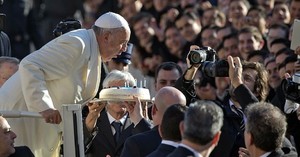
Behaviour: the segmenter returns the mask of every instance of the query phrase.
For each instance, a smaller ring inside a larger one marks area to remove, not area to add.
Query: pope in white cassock
[[[99,86],[101,66],[101,61],[105,62],[110,60],[126,50],[130,35],[130,29],[126,20],[118,14],[108,12],[97,19],[92,29],[87,30],[83,29],[72,31],[52,40],[40,49],[30,54],[21,61],[19,69],[0,89],[0,110],[13,110],[38,112],[42,115],[43,119],[36,118],[21,118],[7,119],[17,136],[15,145],[26,145],[30,147],[36,157],[55,157],[59,156],[59,147],[61,143],[61,138],[63,125],[61,122],[63,117],[62,112],[62,104],[79,104],[91,100],[96,94]]]

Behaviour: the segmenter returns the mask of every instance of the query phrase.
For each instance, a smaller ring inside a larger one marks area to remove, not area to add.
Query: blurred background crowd
[[[218,59],[225,59],[230,55],[234,57],[239,57],[244,61],[257,62],[268,71],[268,91],[261,99],[272,103],[284,111],[285,97],[280,85],[286,73],[292,75],[300,69],[300,65],[297,61],[297,56],[290,47],[292,30],[292,25],[295,19],[300,19],[300,0],[6,0],[0,8],[0,12],[6,14],[5,22],[1,30],[6,33],[10,40],[11,48],[11,56],[21,59],[34,50],[40,48],[46,43],[53,39],[53,30],[59,22],[67,18],[71,18],[79,20],[83,28],[89,29],[99,16],[109,11],[119,13],[129,22],[132,32],[129,42],[134,44],[129,56],[123,56],[121,64],[125,66],[133,76],[139,80],[146,78],[148,87],[153,97],[155,92],[154,85],[157,80],[154,79],[156,68],[164,62],[176,62],[185,72],[187,55],[191,45],[208,46],[216,50]],[[227,77],[204,78],[200,72],[195,79],[195,91],[198,98],[209,100],[223,100],[227,93],[231,80]],[[294,127],[299,127],[299,123],[289,123],[289,128],[287,135],[291,134],[297,140],[291,141],[298,143],[297,148],[299,154],[300,136]],[[109,71],[110,63],[106,63],[105,70]]]

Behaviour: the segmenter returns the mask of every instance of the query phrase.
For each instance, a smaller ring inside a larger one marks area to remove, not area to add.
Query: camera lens
[[[194,65],[195,64],[200,64],[202,62],[206,60],[206,55],[207,55],[205,51],[201,50],[192,50],[189,54],[188,58],[190,62],[190,64]]]

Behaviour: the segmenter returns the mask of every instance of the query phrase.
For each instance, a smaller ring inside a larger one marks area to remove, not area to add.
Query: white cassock
[[[65,34],[51,41],[40,49],[30,54],[21,61],[19,69],[0,89],[0,110],[13,110],[39,112],[46,110],[50,108],[55,108],[59,110],[62,116],[62,104],[80,104],[93,98],[96,94],[99,86],[101,67],[101,59],[98,45],[94,31],[90,30],[80,29]],[[45,123],[45,120],[41,118],[7,118],[12,129],[17,135],[15,145],[28,145],[36,157],[57,157],[62,135],[63,124],[57,125]]]

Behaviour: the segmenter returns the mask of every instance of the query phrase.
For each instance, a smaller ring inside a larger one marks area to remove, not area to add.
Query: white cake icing
[[[99,95],[99,99],[102,101],[119,101],[117,100],[126,101],[132,101],[134,96],[138,97],[141,101],[151,101],[149,89],[144,88],[130,87],[112,87],[110,88],[106,88],[101,90]]]

